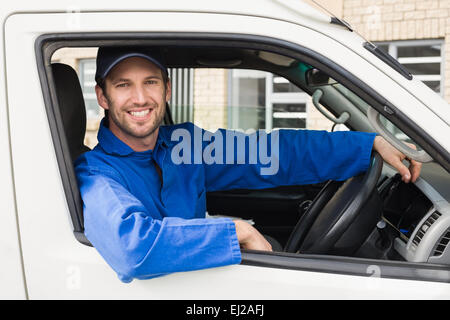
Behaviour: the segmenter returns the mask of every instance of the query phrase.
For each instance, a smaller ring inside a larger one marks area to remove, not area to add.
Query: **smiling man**
[[[241,248],[271,251],[271,245],[254,227],[243,221],[224,218],[206,219],[206,192],[241,188],[257,189],[288,185],[300,185],[320,182],[331,179],[345,180],[368,169],[372,149],[378,151],[384,159],[398,169],[405,181],[416,180],[420,171],[420,164],[413,162],[409,170],[400,162],[406,157],[373,133],[349,132],[331,132],[284,130],[267,136],[267,143],[271,144],[275,137],[279,158],[279,171],[269,175],[261,174],[262,163],[225,164],[197,162],[174,162],[172,157],[176,142],[173,133],[183,130],[193,137],[198,129],[203,134],[207,133],[190,123],[168,126],[162,126],[167,101],[172,94],[166,67],[159,52],[137,47],[101,47],[97,55],[96,90],[98,104],[106,110],[98,135],[98,144],[92,151],[84,153],[74,163],[84,207],[84,223],[86,236],[123,282],[130,282],[133,278],[146,279],[174,272],[195,270],[239,263],[241,259]],[[193,150],[199,148],[201,152],[211,146],[212,141],[202,141],[200,146],[192,145]],[[247,147],[244,151],[250,155],[249,142],[256,136],[242,135]],[[239,158],[239,151],[225,149],[223,155]],[[229,131],[221,130],[223,137]]]
[[[159,127],[163,120],[165,112],[165,103],[170,99],[171,89],[166,73],[159,67],[148,60],[141,57],[135,56],[127,59],[126,63],[118,63],[111,71],[107,72],[108,76],[102,84],[102,87],[96,86],[96,92],[100,106],[108,111],[111,120],[109,128],[117,137],[136,151],[145,151],[153,148],[156,142]]]

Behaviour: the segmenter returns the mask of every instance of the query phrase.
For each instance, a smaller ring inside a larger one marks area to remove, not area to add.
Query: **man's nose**
[[[146,103],[146,97],[144,89],[140,86],[136,86],[133,88],[132,95],[132,103],[136,104],[137,105],[142,105]]]

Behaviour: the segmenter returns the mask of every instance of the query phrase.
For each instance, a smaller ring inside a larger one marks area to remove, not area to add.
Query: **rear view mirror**
[[[323,86],[328,85],[332,85],[337,83],[335,80],[319,69],[313,68],[306,71],[306,75],[305,76],[307,85],[311,87]]]

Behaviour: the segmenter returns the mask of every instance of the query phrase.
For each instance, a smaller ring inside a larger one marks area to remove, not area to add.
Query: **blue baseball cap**
[[[140,57],[148,60],[153,63],[161,69],[167,77],[168,73],[167,69],[165,66],[164,60],[162,55],[159,50],[152,49],[143,47],[122,47],[100,47],[97,54],[96,63],[96,68],[95,81],[99,84],[107,75],[112,69],[115,66],[122,61],[128,58],[133,57]]]

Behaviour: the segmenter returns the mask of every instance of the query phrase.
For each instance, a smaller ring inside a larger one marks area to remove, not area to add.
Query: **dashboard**
[[[396,234],[394,240],[394,250],[406,260],[412,262],[425,262],[441,264],[450,264],[450,206],[448,198],[449,187],[444,188],[449,174],[440,171],[436,164],[424,164],[421,176],[415,183],[403,183],[399,175],[391,172],[392,176],[384,180],[379,189],[380,194],[383,201],[383,219]]]

